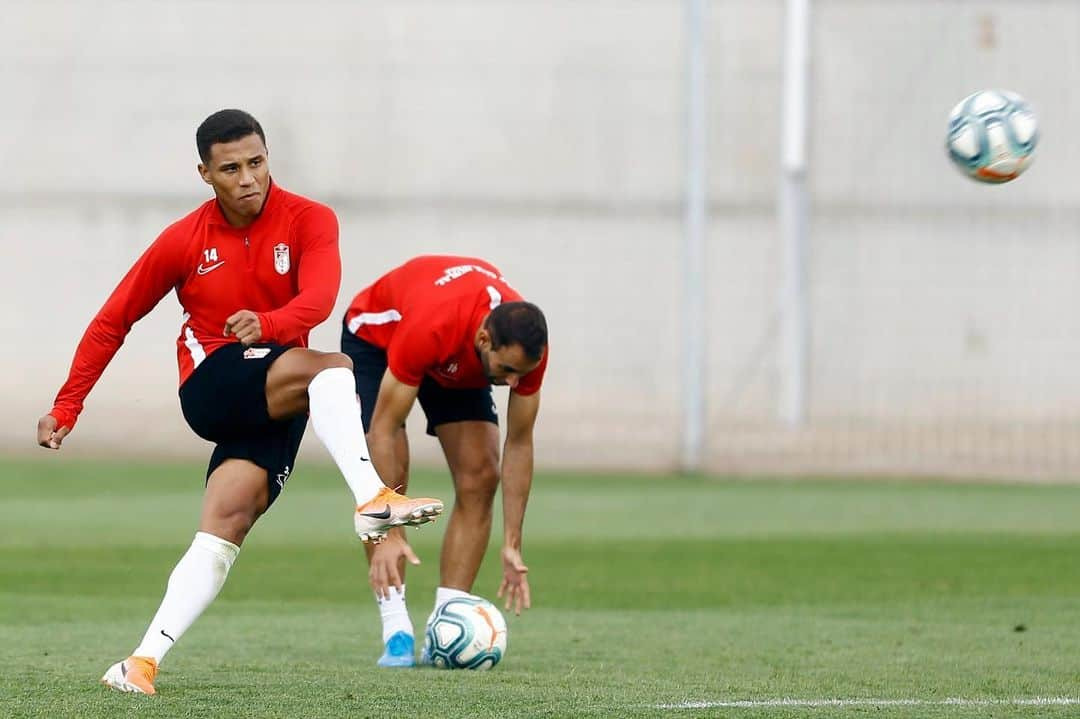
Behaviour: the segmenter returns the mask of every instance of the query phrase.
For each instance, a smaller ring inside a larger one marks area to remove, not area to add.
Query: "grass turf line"
[[[882,482],[682,480],[662,477],[537,476],[527,522],[525,551],[535,606],[521,618],[508,615],[510,646],[505,662],[489,673],[376,670],[380,633],[359,542],[352,536],[349,495],[331,468],[300,467],[279,502],[250,536],[220,597],[165,660],[155,699],[112,694],[94,683],[107,666],[134,647],[158,603],[168,574],[194,533],[202,486],[199,464],[137,465],[68,463],[50,458],[0,463],[0,717],[153,717],[612,716],[856,716],[899,717],[1072,716],[1076,707],[995,704],[710,706],[714,702],[872,698],[940,702],[956,697],[988,701],[1075,696],[1080,648],[1080,571],[1076,567],[1080,487]],[[408,576],[413,623],[424,621],[433,600],[441,525],[409,532],[424,564]],[[431,472],[416,475],[413,491],[450,499],[449,478]],[[489,552],[475,591],[493,599],[500,572],[496,550]]]

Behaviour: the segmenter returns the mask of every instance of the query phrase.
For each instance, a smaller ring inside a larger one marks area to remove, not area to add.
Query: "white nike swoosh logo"
[[[208,266],[203,266],[200,262],[200,264],[197,268],[197,274],[201,275],[205,275],[223,265],[225,261],[223,260]]]

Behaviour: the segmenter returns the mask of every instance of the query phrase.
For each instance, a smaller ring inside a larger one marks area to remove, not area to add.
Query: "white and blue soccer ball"
[[[946,146],[951,159],[960,170],[973,179],[988,183],[1004,183],[1016,178],[1030,166],[1039,138],[1037,117],[1025,99],[1013,92],[1001,90],[983,90],[970,95],[956,105],[950,114]]]
[[[455,597],[442,604],[433,614],[427,624],[425,640],[424,657],[437,668],[487,670],[499,663],[506,651],[507,645],[507,632],[505,620],[497,608],[491,602],[479,597]]]

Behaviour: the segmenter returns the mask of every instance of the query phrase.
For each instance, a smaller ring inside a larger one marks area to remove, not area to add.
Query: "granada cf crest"
[[[289,245],[281,243],[274,246],[274,265],[275,269],[278,273],[283,275],[289,272],[291,266],[290,262]]]

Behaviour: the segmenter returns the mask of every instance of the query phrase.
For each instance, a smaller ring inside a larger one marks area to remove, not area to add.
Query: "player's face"
[[[240,227],[250,224],[260,213],[266,198],[270,180],[266,148],[258,134],[254,133],[232,142],[211,144],[209,162],[199,164],[199,171],[204,180],[214,188],[215,194],[226,218],[232,225]]]
[[[535,369],[540,364],[539,360],[533,361],[528,358],[520,344],[507,345],[496,350],[491,348],[490,338],[481,341],[478,352],[483,369],[490,383],[495,385],[515,387],[521,379]]]

